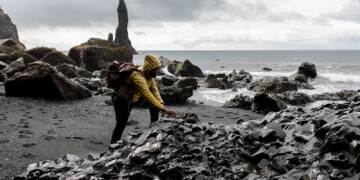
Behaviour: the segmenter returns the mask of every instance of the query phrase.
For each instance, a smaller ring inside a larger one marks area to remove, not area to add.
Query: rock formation
[[[281,93],[289,91],[297,91],[297,84],[293,83],[295,82],[290,82],[288,78],[286,77],[272,77],[266,76],[261,79],[254,82],[248,85],[247,88],[256,92],[269,93],[275,93],[273,94]]]
[[[107,69],[114,60],[118,60],[118,62],[132,62],[132,55],[128,48],[122,45],[114,43],[109,42],[105,40],[95,38],[91,38],[86,42],[81,44],[70,49],[68,56],[75,61],[77,65],[88,70],[92,72],[98,70]]]
[[[6,14],[3,11],[0,6],[0,39],[11,39],[16,41],[19,42],[19,38],[18,36],[17,29],[16,25],[13,24],[10,17]]]
[[[189,77],[204,77],[204,75],[202,71],[199,67],[192,64],[189,60],[185,60],[184,62],[178,61],[173,61],[168,67],[168,71],[176,76]]]
[[[277,179],[281,180],[298,179],[360,179],[360,143],[359,118],[360,102],[349,102],[335,107],[342,107],[339,111],[328,105],[319,109],[307,110],[300,108],[293,108],[275,113],[268,114],[265,118],[258,120],[252,120],[227,126],[211,123],[187,123],[183,121],[165,118],[151,125],[149,129],[139,133],[133,133],[114,144],[105,152],[100,155],[91,154],[86,158],[82,158],[68,154],[55,160],[48,160],[30,165],[26,172],[14,178],[14,180],[53,179],[169,179],[173,180],[182,179]]]
[[[113,42],[126,46],[133,54],[137,54],[136,50],[132,47],[131,43],[130,39],[129,41],[127,26],[128,28],[128,14],[126,5],[124,0],[119,0],[119,5],[117,10],[118,14],[118,24],[119,22],[117,29],[116,28],[115,41]]]
[[[26,50],[25,46],[22,44],[14,40],[10,39],[0,39],[0,53],[3,54],[10,54],[16,51],[22,51]]]
[[[9,77],[6,82],[5,85],[6,96],[13,97],[29,97],[49,99],[62,100],[76,100],[86,98],[91,96],[91,92],[86,88],[72,81],[67,78],[53,67],[47,63],[36,61],[38,62],[31,63],[25,66],[22,71],[19,71],[15,74]],[[20,64],[19,68],[23,67]]]

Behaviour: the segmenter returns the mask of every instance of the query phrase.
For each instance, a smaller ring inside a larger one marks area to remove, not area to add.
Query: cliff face
[[[18,42],[19,42],[19,40],[16,25],[13,24],[9,16],[3,12],[3,11],[0,7],[0,39],[12,39]]]
[[[128,14],[126,5],[124,0],[119,0],[119,5],[117,10],[118,14],[118,22],[119,22],[118,26],[116,30],[115,40],[114,42],[125,46],[128,47],[133,54],[137,54],[136,50],[132,47],[131,43],[130,39],[129,41],[127,26],[128,28]]]

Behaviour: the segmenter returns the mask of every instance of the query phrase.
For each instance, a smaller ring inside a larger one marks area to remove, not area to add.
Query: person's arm
[[[150,87],[150,91],[152,92],[156,99],[160,101],[160,104],[161,102],[164,106],[164,102],[159,92],[158,88],[156,84],[155,78],[152,78],[151,86]]]
[[[164,109],[164,105],[153,95],[148,87],[148,86],[145,79],[142,75],[136,73],[133,78],[133,81],[136,88],[140,93],[143,99],[151,106],[160,111],[161,111]]]
[[[148,104],[156,109],[165,113],[173,117],[177,117],[177,113],[174,111],[170,109],[165,108],[165,106],[158,100],[155,97],[150,91],[150,90],[147,85],[145,78],[143,76],[136,73],[133,78],[133,81],[137,90],[139,90],[142,97]]]

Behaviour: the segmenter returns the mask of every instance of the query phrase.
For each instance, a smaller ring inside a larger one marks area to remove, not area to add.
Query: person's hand
[[[162,112],[169,115],[171,117],[175,118],[177,115],[178,114],[174,111],[173,110],[164,108]]]

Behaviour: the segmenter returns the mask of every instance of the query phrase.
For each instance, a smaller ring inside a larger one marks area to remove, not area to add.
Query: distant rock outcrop
[[[90,71],[93,72],[97,70],[107,69],[110,64],[115,60],[117,60],[120,62],[132,62],[132,54],[128,48],[122,45],[114,43],[109,42],[106,40],[95,38],[90,38],[88,41],[80,45],[74,47],[70,49],[68,56],[75,61],[77,65]]]
[[[260,92],[273,94],[282,93],[289,91],[297,91],[297,84],[293,83],[295,82],[288,81],[290,80],[286,77],[272,77],[266,76],[261,79],[254,82],[248,85],[247,88],[256,92]]]
[[[126,46],[132,53],[133,54],[137,54],[136,50],[132,47],[131,43],[130,39],[129,41],[127,26],[128,28],[128,14],[126,5],[124,0],[119,0],[119,5],[117,10],[118,14],[118,24],[119,22],[117,29],[116,28],[115,41],[113,42]]]
[[[168,67],[168,71],[176,76],[189,77],[205,77],[202,71],[199,67],[192,64],[189,60],[185,60],[184,62],[178,61],[173,61]]]
[[[26,51],[26,53],[31,55],[36,58],[40,60],[41,59],[46,55],[49,53],[54,52],[57,50],[53,48],[43,47],[36,47],[34,48],[33,48],[29,50]]]
[[[16,25],[13,24],[10,17],[6,14],[3,11],[0,6],[0,39],[11,39],[16,41],[19,42],[19,38],[18,36],[17,29]]]

